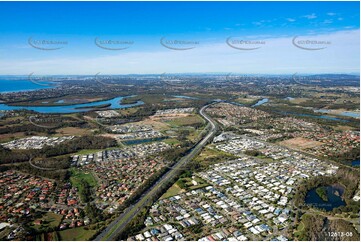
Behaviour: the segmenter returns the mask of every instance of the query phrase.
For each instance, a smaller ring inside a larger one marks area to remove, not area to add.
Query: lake
[[[123,141],[121,142],[125,144],[126,145],[133,145],[145,143],[156,141],[160,141],[166,138],[164,137],[157,137],[155,138],[149,138],[141,139],[129,140]]]
[[[48,88],[51,88],[56,87],[50,82],[45,82],[41,81],[40,84],[38,84],[29,80],[25,79],[14,80],[0,79],[0,93],[15,92],[26,91],[30,91]]]
[[[328,201],[326,201],[322,200],[316,192],[316,188],[314,188],[307,192],[306,198],[305,199],[305,203],[314,207],[326,210],[327,211],[331,211],[335,208],[342,206],[345,206],[346,204],[342,199],[342,195],[344,191],[343,187],[339,185],[334,185],[330,186],[323,186],[326,188]],[[335,193],[339,193],[339,196],[335,195]]]
[[[76,104],[59,106],[13,106],[5,104],[0,104],[0,110],[30,110],[41,113],[73,113],[86,112],[92,110],[94,106],[105,105],[111,105],[105,109],[114,109],[127,108],[137,106],[144,104],[144,101],[137,101],[136,103],[128,104],[121,104],[122,99],[128,97],[133,97],[131,96],[127,96],[125,97],[117,97],[112,99],[92,102],[80,104]]]

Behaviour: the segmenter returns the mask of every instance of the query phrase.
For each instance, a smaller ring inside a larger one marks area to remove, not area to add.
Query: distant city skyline
[[[258,74],[285,74],[302,73],[307,74],[330,73],[359,73],[360,55],[359,2],[32,2],[0,2],[0,75],[27,75],[32,72],[38,75],[92,75],[99,72],[105,75],[128,74],[195,73],[231,73]]]

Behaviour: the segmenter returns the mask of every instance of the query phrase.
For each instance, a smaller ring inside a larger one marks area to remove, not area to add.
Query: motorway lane
[[[147,203],[149,198],[155,195],[160,187],[167,182],[179,174],[177,174],[182,166],[186,164],[196,156],[207,143],[215,134],[217,131],[217,126],[214,120],[211,119],[208,115],[204,113],[205,109],[212,104],[210,104],[201,108],[199,112],[202,117],[208,121],[211,126],[209,133],[185,156],[180,159],[171,169],[157,180],[134,204],[129,207],[117,218],[113,222],[109,224],[107,228],[100,233],[95,239],[96,241],[105,240],[116,240],[118,235],[124,230],[129,223],[137,214]]]

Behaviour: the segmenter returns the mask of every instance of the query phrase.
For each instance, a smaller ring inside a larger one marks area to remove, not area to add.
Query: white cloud
[[[297,20],[293,18],[287,18],[286,20],[289,22],[295,22]]]
[[[261,26],[267,23],[272,23],[270,22],[277,20],[275,19],[271,20],[263,20],[252,22],[252,24],[257,26]]]
[[[313,13],[308,15],[302,16],[308,19],[313,19],[317,18],[317,17],[315,13]]]
[[[329,19],[327,19],[322,22],[325,24],[332,24],[333,22],[333,20]]]
[[[261,26],[263,23],[262,21],[256,21],[258,22],[253,22],[251,23],[257,26]]]
[[[43,53],[33,57],[13,60],[0,60],[0,74],[27,74],[33,72],[40,75],[53,74],[94,74],[98,72],[105,74],[155,73],[208,72],[232,72],[236,73],[275,74],[301,72],[314,73],[359,72],[360,58],[359,53],[360,43],[359,30],[349,30],[320,35],[312,35],[305,37],[299,37],[315,40],[324,40],[332,42],[326,49],[315,51],[309,51],[297,48],[292,43],[292,37],[273,38],[267,37],[263,39],[266,43],[259,49],[251,51],[244,51],[233,49],[226,44],[225,40],[209,43],[202,43],[192,50],[182,51],[169,50],[158,45],[151,49],[140,51],[133,47],[131,50],[118,52],[114,51],[106,52],[102,57],[96,54],[86,57],[70,56],[57,58],[54,54],[50,59]]]

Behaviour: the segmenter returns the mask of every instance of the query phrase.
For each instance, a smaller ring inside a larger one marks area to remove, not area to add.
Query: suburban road
[[[180,169],[195,157],[207,143],[215,134],[217,131],[217,124],[204,112],[206,108],[213,104],[210,104],[205,106],[200,109],[199,113],[211,126],[209,132],[187,155],[183,157],[175,164],[171,168],[171,169],[162,176],[146,191],[143,194],[134,204],[125,209],[123,213],[108,225],[94,240],[99,241],[104,240],[108,240],[112,241],[116,240],[118,235],[121,234],[126,227],[131,221],[142,209],[146,205],[150,198],[154,197],[160,187],[165,184],[173,178],[178,175]]]

